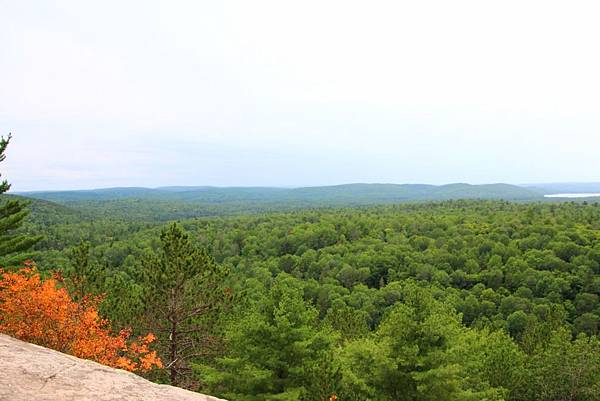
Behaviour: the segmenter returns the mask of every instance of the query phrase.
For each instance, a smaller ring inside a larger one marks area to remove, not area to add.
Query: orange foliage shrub
[[[130,371],[144,371],[163,366],[155,351],[150,351],[148,345],[156,339],[152,333],[132,342],[128,341],[131,334],[130,330],[122,330],[116,335],[111,332],[108,321],[99,316],[97,307],[102,298],[85,297],[81,302],[74,302],[64,287],[59,286],[57,278],[42,280],[33,263],[26,263],[25,267],[15,272],[0,270],[0,331],[25,341],[37,344],[82,358],[93,360],[102,364]]]

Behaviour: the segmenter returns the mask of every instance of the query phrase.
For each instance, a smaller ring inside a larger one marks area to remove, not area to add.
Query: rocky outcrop
[[[170,386],[155,384],[129,372],[111,368],[91,361],[84,360],[49,349],[28,343],[0,334],[0,401],[69,401],[73,400],[82,401],[219,401],[219,399]]]

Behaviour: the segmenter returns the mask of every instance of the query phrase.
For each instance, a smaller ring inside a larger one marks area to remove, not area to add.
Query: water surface
[[[544,195],[544,197],[551,198],[579,198],[596,197],[600,197],[600,193],[559,193],[557,194],[548,194]]]

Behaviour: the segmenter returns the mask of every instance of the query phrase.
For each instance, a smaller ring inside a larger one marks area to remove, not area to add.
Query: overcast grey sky
[[[116,186],[209,185],[258,185],[291,186],[367,182],[402,183],[600,181],[600,53],[598,49],[600,4],[596,1],[426,1],[260,1],[66,1],[0,0],[0,134],[13,133],[14,139],[0,168],[15,190],[87,188]]]

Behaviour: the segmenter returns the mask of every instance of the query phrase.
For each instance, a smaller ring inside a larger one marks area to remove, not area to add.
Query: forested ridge
[[[85,282],[87,292],[107,295],[100,308],[116,328],[130,326],[144,333],[149,281],[147,275],[155,265],[147,261],[164,254],[164,240],[170,230],[187,237],[193,249],[204,249],[218,269],[220,284],[227,294],[194,324],[201,324],[205,330],[195,343],[199,351],[180,366],[178,384],[234,400],[329,400],[332,396],[348,400],[595,400],[600,398],[600,345],[597,338],[600,316],[600,205],[584,203],[513,203],[502,201],[448,201],[432,203],[313,210],[185,219],[166,231],[164,222],[91,217],[54,207],[49,214],[47,204],[35,213],[23,229],[46,235],[35,247],[35,259],[41,272],[60,269],[65,277],[76,276]],[[158,382],[170,380],[157,370],[149,376]]]
[[[528,188],[505,184],[472,185],[460,183],[439,186],[419,184],[350,184],[330,186],[290,188],[266,187],[175,187],[149,188],[111,188],[92,190],[55,191],[22,193],[22,195],[44,201],[56,202],[88,216],[107,217],[131,220],[165,221],[198,217],[276,212],[315,208],[347,207],[414,202],[421,202],[458,199],[499,199],[524,201],[543,200],[544,189]]]

